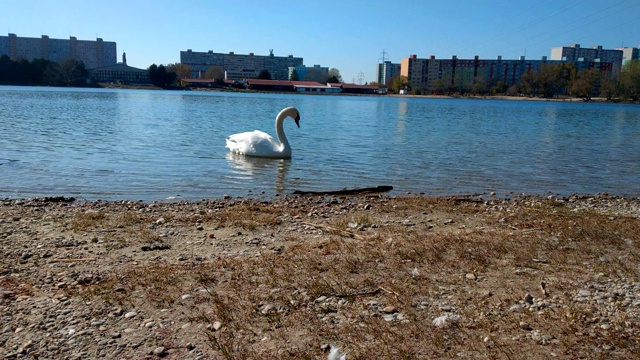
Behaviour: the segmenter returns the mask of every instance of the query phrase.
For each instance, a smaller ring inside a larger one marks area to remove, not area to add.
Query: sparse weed
[[[613,347],[625,355],[638,354],[637,320],[622,317],[605,330],[592,325],[595,317],[604,316],[583,305],[529,307],[522,311],[511,310],[514,305],[522,305],[524,293],[562,304],[572,304],[573,295],[592,273],[585,274],[584,263],[596,263],[595,271],[612,276],[620,272],[637,279],[640,236],[640,220],[629,218],[615,218],[586,211],[572,212],[551,201],[541,201],[510,208],[484,206],[481,202],[419,197],[389,199],[376,203],[377,213],[358,210],[326,220],[318,228],[326,231],[310,240],[297,233],[284,235],[281,240],[288,242],[286,251],[276,253],[265,251],[254,257],[221,257],[184,267],[170,264],[158,264],[124,268],[85,294],[118,304],[140,301],[126,296],[135,291],[144,293],[140,298],[158,308],[175,306],[176,295],[197,287],[205,288],[208,295],[190,309],[190,321],[202,324],[220,323],[222,327],[203,330],[211,352],[226,359],[265,358],[317,358],[317,343],[338,342],[348,350],[350,359],[378,358],[413,359],[465,357],[516,359],[526,350],[533,359],[549,357],[550,348],[564,358],[589,353],[591,344],[602,348]],[[284,212],[281,208],[250,204],[235,205],[198,215],[196,221],[248,229],[272,229],[281,224]],[[436,218],[479,215],[468,227],[438,223],[429,228],[419,216],[413,226],[403,225],[403,214],[417,214]],[[76,221],[76,229],[100,228],[110,224],[105,216],[90,215]],[[153,239],[153,234],[144,235],[143,220],[131,213],[125,222],[140,239]],[[459,316],[459,320],[442,327],[432,326],[432,320],[444,314]],[[368,230],[353,229],[349,223],[364,225]],[[545,293],[540,290],[541,281],[548,278]],[[108,293],[113,288],[124,288],[124,292]],[[263,339],[269,339],[271,348],[263,347]],[[176,216],[171,221],[193,221]],[[529,326],[542,334],[533,336]]]

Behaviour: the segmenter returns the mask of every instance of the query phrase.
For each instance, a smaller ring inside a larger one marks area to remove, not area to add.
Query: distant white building
[[[624,65],[632,60],[640,60],[640,44],[637,48],[623,47],[617,48],[614,50],[619,50],[623,52],[622,60],[622,64],[624,67]]]

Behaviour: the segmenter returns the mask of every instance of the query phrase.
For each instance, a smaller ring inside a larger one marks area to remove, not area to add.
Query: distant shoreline
[[[611,103],[630,104],[640,104],[638,101],[626,101],[619,99],[611,101],[601,97],[594,97],[587,101],[581,98],[569,97],[564,95],[560,97],[549,98],[522,96],[492,95],[434,95],[392,94],[388,93],[384,95],[374,94],[327,93],[295,92],[291,92],[260,90],[240,89],[212,88],[181,88],[165,89],[151,85],[134,85],[114,84],[100,83],[87,88],[129,89],[138,90],[163,90],[186,91],[205,91],[222,92],[245,93],[285,94],[303,95],[338,96],[357,96],[380,97],[409,98],[442,99],[459,99],[482,100],[500,100],[523,101],[573,102]],[[34,86],[32,85],[14,85],[17,86]]]

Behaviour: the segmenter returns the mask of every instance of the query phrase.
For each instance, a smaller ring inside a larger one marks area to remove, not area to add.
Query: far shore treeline
[[[474,79],[472,88],[458,88],[444,84],[441,80],[436,80],[433,92],[429,94],[422,93],[421,89],[411,89],[407,77],[401,75],[390,79],[385,87],[389,93],[403,93],[415,95],[505,96],[521,96],[551,98],[562,96],[570,96],[589,101],[594,97],[603,98],[609,101],[618,101],[637,102],[640,98],[640,61],[632,60],[623,66],[620,75],[610,78],[608,73],[601,73],[595,68],[578,71],[574,64],[568,63],[542,65],[541,70],[531,70],[523,74],[519,83],[510,85],[501,81],[489,82],[485,79]],[[29,61],[25,59],[13,60],[3,54],[0,58],[0,85],[63,86],[99,86],[99,84],[91,84],[89,73],[82,62],[73,59],[60,63],[42,59],[36,59]],[[165,66],[153,64],[147,68],[149,79],[154,86],[173,89],[180,86],[180,79],[189,75],[190,71],[188,65],[176,63]],[[203,77],[217,80],[221,72],[214,66]],[[224,80],[220,79],[213,84],[214,87],[226,87]],[[261,79],[271,77],[261,72]],[[380,85],[373,82],[368,85]]]

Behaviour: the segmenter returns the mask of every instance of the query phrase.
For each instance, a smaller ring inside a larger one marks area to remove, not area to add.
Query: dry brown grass
[[[349,352],[348,359],[487,358],[517,359],[525,352],[530,359],[548,358],[599,357],[629,358],[640,355],[640,322],[638,318],[618,316],[607,330],[597,326],[594,319],[605,314],[593,313],[593,307],[571,301],[576,291],[594,281],[595,275],[638,281],[640,250],[640,221],[631,218],[607,216],[585,211],[574,212],[551,201],[540,201],[511,208],[493,207],[474,202],[416,197],[388,200],[379,204],[377,213],[355,210],[322,224],[317,219],[317,228],[325,230],[325,236],[311,241],[289,234],[282,237],[287,244],[286,251],[279,253],[265,251],[259,257],[221,258],[189,266],[158,264],[124,268],[102,283],[84,288],[85,295],[112,304],[137,303],[130,294],[141,291],[149,305],[158,308],[172,307],[178,295],[202,287],[199,300],[190,309],[191,322],[205,324],[222,323],[222,328],[202,330],[213,354],[226,359],[252,359],[269,358],[292,359],[317,358],[320,354],[317,344],[336,343]],[[236,205],[197,215],[197,222],[251,229],[273,229],[282,223],[283,208],[253,203]],[[112,222],[98,213],[79,217],[72,227],[81,230],[111,226]],[[512,305],[520,303],[526,292],[555,304],[521,312],[509,310]],[[432,319],[446,313],[460,315],[460,320],[444,327],[433,327]],[[118,222],[138,232],[139,217],[126,213]],[[393,307],[402,317],[389,322],[384,319],[386,307]],[[523,322],[548,337],[532,341],[532,333],[522,329]],[[432,226],[433,222],[456,217],[453,227]],[[402,220],[411,213],[415,224],[403,225]],[[540,282],[546,282],[547,297],[540,291]]]

